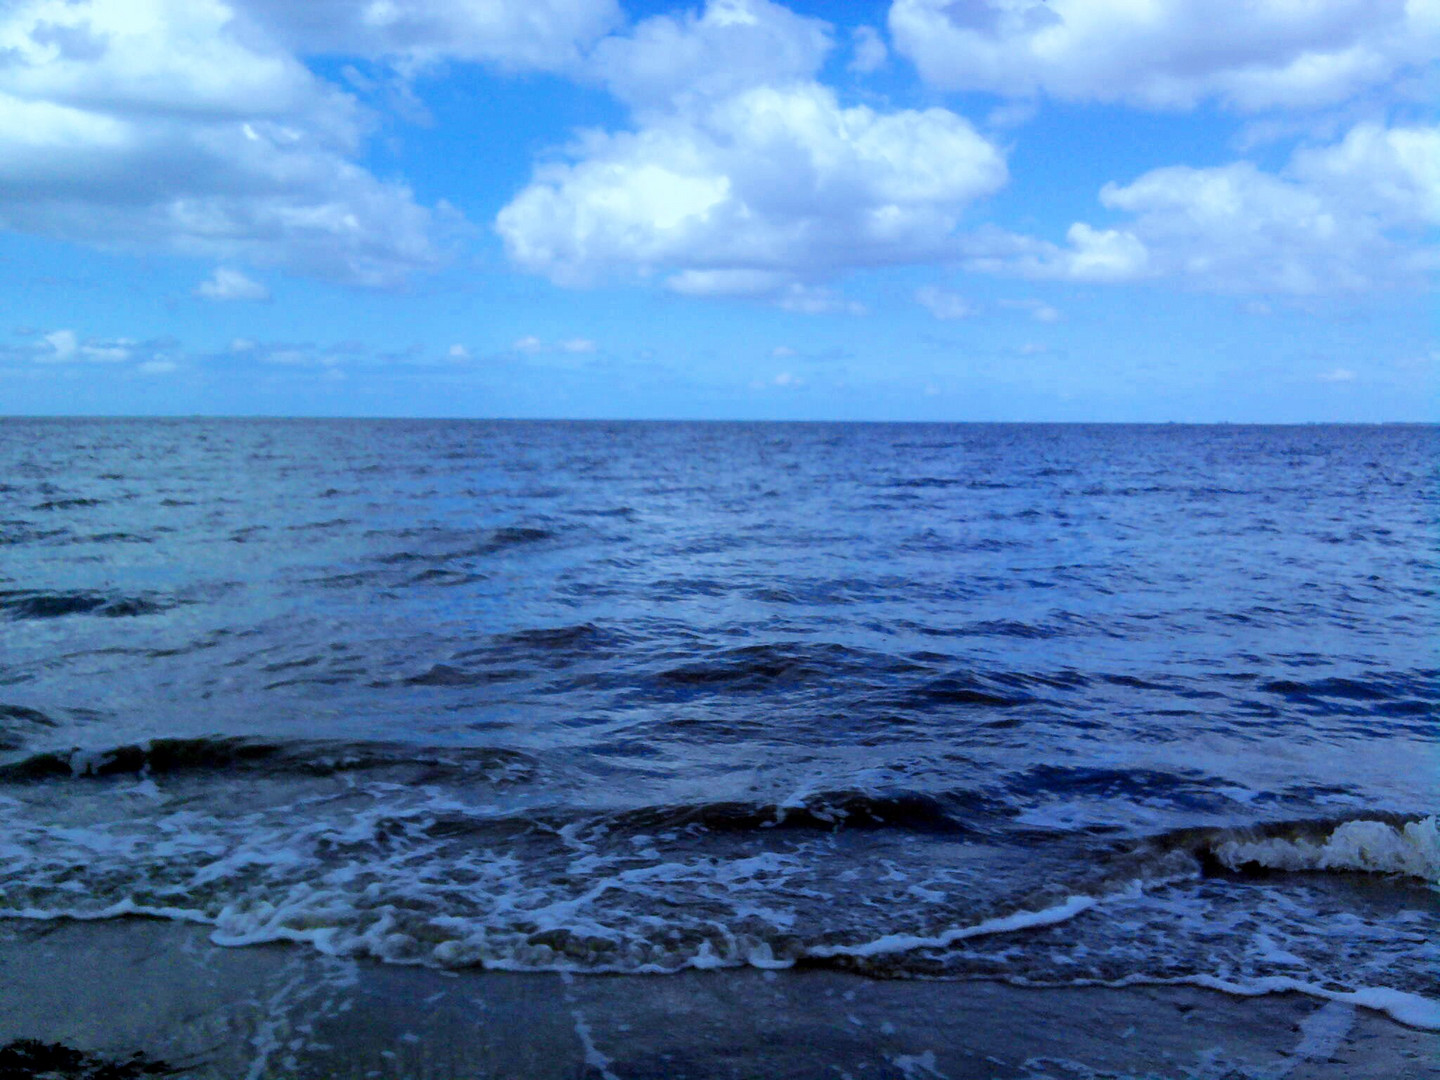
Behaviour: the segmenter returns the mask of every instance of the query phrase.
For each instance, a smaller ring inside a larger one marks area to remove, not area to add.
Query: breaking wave
[[[1330,827],[1314,824],[1275,829],[1268,833],[1246,830],[1211,843],[1210,850],[1216,860],[1229,869],[1239,870],[1250,867],[1299,872],[1348,871],[1404,875],[1429,882],[1440,882],[1440,832],[1435,815],[1417,820],[1349,820]]]

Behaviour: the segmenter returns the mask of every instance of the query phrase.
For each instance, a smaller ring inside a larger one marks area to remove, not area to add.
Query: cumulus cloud
[[[629,33],[600,40],[589,59],[587,70],[622,100],[639,110],[668,109],[733,95],[755,87],[809,79],[817,73],[832,45],[830,26],[820,20],[803,17],[770,0],[710,0],[701,12],[656,16],[642,21]]]
[[[498,214],[495,225],[514,264],[569,287],[609,280],[654,281],[683,296],[753,297],[799,313],[864,312],[864,307],[835,293],[826,282],[848,269],[920,262],[956,252],[955,233],[967,205],[1003,186],[1008,176],[1002,152],[961,117],[944,109],[880,111],[864,106],[846,108],[815,78],[833,45],[832,27],[767,0],[710,0],[702,10],[653,17],[596,45],[585,70],[633,109],[633,130],[585,133],[559,156],[538,166],[529,184]],[[883,45],[873,30],[856,43],[874,62]]]
[[[51,350],[50,356],[45,358],[61,361],[71,359],[77,352],[79,345],[77,336],[72,330],[62,329],[44,335],[44,340]]]
[[[1107,184],[1099,194],[1104,207],[1131,216],[1120,228],[1099,229],[1082,222],[1071,226],[1064,246],[990,232],[973,239],[968,264],[973,269],[1082,281],[1125,281],[1164,276],[1212,291],[1303,294],[1362,289],[1415,281],[1440,266],[1440,252],[1423,237],[1440,222],[1440,127],[1385,127],[1368,123],[1354,126],[1343,139],[1331,145],[1301,148],[1278,173],[1269,173],[1246,161],[1210,168],[1175,166],[1152,170],[1127,185]]]
[[[1385,84],[1407,68],[1431,62],[1440,39],[1440,7],[1430,0],[1330,0],[1323,2],[1256,3],[1249,0],[1027,0],[893,0],[888,22],[896,50],[913,60],[928,83],[950,90],[982,90],[1020,97],[1042,93],[1066,100],[1124,101],[1150,107],[1187,108],[1208,97],[1242,109],[1335,104],[1367,88]]]
[[[323,0],[236,0],[236,6],[254,22],[296,51],[334,53],[390,59],[411,70],[452,59],[490,63],[508,69],[561,70],[577,64],[583,47],[622,22],[623,16],[615,0]]]
[[[153,250],[287,268],[336,280],[376,286],[394,285],[439,261],[436,212],[418,205],[404,184],[382,181],[357,164],[367,121],[352,98],[317,77],[251,19],[223,0],[18,0],[0,9],[0,228],[123,250]]]
[[[262,301],[270,299],[271,295],[268,288],[239,271],[229,268],[221,267],[216,269],[211,278],[200,283],[194,291],[196,296],[206,299],[218,301]]]
[[[515,264],[567,286],[616,277],[645,278],[664,273],[668,288],[689,295],[767,295],[802,309],[817,303],[817,282],[848,268],[922,262],[953,251],[953,234],[968,203],[1001,187],[1008,177],[1002,153],[960,117],[943,109],[881,113],[863,106],[842,108],[831,90],[810,81],[782,86],[761,86],[686,109],[652,117],[635,132],[592,133],[571,150],[570,160],[541,165],[531,183],[497,216],[497,227]]]
[[[72,329],[60,329],[43,335],[31,350],[34,358],[43,363],[95,362],[102,363],[122,362],[131,359],[138,343],[130,339],[122,338],[110,340],[83,339]]]

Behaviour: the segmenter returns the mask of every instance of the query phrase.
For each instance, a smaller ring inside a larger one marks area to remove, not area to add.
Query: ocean
[[[202,925],[216,946],[266,945],[436,969],[667,976],[690,970],[832,968],[884,980],[990,980],[1025,986],[1189,984],[1244,996],[1288,990],[1379,1010],[1413,1027],[1440,1028],[1440,788],[1437,563],[1440,429],[1422,426],[1205,426],[12,419],[0,421],[0,919],[39,922],[147,917]]]

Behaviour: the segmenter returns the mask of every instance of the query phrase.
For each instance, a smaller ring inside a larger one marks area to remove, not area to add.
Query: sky
[[[1440,0],[711,0],[701,5],[609,0],[0,0],[0,414],[243,415],[989,421],[1435,422],[1440,349]]]

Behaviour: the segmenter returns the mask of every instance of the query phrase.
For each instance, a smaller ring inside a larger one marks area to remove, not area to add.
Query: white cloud
[[[588,73],[606,84],[613,94],[638,109],[670,109],[730,96],[760,86],[807,80],[816,74],[832,46],[830,27],[820,20],[803,17],[770,0],[709,0],[702,12],[657,16],[641,21],[628,35],[608,37],[597,44],[588,62]]]
[[[141,373],[155,375],[174,373],[180,366],[174,361],[162,359],[154,359],[140,363],[137,368]]]
[[[564,286],[580,286],[607,280],[657,281],[683,296],[753,297],[799,313],[864,312],[864,306],[836,295],[824,282],[851,268],[922,262],[957,251],[954,235],[966,205],[1004,185],[1007,176],[1003,153],[954,113],[939,108],[882,112],[863,106],[842,108],[833,91],[814,81],[833,43],[831,26],[768,0],[709,0],[702,11],[652,17],[596,45],[584,70],[632,108],[634,131],[584,133],[559,157],[537,167],[531,182],[495,218],[512,262]],[[867,64],[883,61],[884,44],[872,27],[854,39]]]
[[[841,108],[831,90],[814,83],[764,86],[676,112],[652,115],[636,132],[592,133],[571,151],[571,161],[541,165],[531,183],[498,216],[496,224],[514,263],[567,286],[617,277],[645,278],[663,272],[667,288],[689,295],[769,295],[796,309],[814,308],[823,301],[814,283],[853,267],[923,262],[956,251],[953,234],[968,203],[1001,187],[1008,177],[1002,154],[958,115],[941,109],[880,113],[866,107]]]
[[[1440,127],[1386,127],[1361,123],[1336,144],[1299,149],[1280,173],[1266,173],[1248,161],[1204,169],[1176,166],[1152,170],[1127,185],[1106,184],[1099,196],[1104,207],[1131,216],[1122,226],[1101,230],[1082,222],[1070,226],[1065,247],[1021,237],[981,233],[972,240],[968,265],[973,269],[1082,281],[1122,281],[1164,277],[1213,291],[1309,294],[1418,281],[1440,265],[1440,251],[1425,237],[1440,221]]]
[[[791,372],[783,371],[768,379],[755,379],[751,381],[750,388],[754,390],[767,390],[771,389],[794,390],[805,386],[805,380]]]
[[[1334,383],[1350,382],[1356,378],[1356,373],[1351,370],[1338,367],[1317,375],[1318,380]]]
[[[127,360],[132,356],[132,351],[129,345],[121,343],[112,343],[101,345],[86,345],[81,348],[81,355],[87,360],[99,362],[119,362]]]
[[[771,350],[771,358],[782,359],[794,358],[799,353],[794,348],[787,346],[777,346]]]
[[[230,268],[218,267],[211,278],[199,284],[194,291],[195,295],[206,299],[218,301],[262,301],[270,299],[271,294],[268,288],[262,284],[253,280],[241,272]]]
[[[564,353],[574,355],[594,354],[597,350],[597,343],[589,338],[576,337],[550,342],[533,335],[526,335],[515,341],[511,347],[512,352],[530,356],[534,356],[544,353]]]
[[[852,34],[853,57],[847,68],[851,71],[862,74],[874,72],[885,65],[889,55],[887,47],[877,30],[873,27],[862,25],[853,29]]]
[[[1110,229],[1098,230],[1084,223],[1074,223],[1066,233],[1070,246],[1059,258],[1061,276],[1080,281],[1122,281],[1141,276],[1146,272],[1150,255],[1143,242],[1131,231]]]
[[[1159,108],[1188,108],[1210,97],[1244,110],[1335,104],[1369,87],[1383,86],[1407,68],[1432,62],[1440,35],[1440,5],[1424,0],[1119,0],[894,0],[888,20],[896,50],[912,59],[928,83],[950,90],[983,90],[1021,97],[1042,93],[1066,100],[1124,101]]]
[[[61,361],[68,360],[75,356],[79,345],[77,336],[72,330],[62,329],[44,335],[44,340],[50,347],[52,351],[49,356],[42,354],[42,359]]]
[[[789,276],[782,272],[753,269],[726,269],[706,270],[688,269],[672,275],[664,282],[670,291],[689,296],[754,297],[773,295],[783,290],[790,282]]]
[[[1007,233],[992,226],[983,227],[964,238],[966,268],[975,271],[1017,275],[1037,279],[1059,279],[1090,282],[1115,282],[1137,280],[1150,274],[1150,253],[1141,239],[1128,230],[1098,230],[1085,223],[1074,223],[1067,231],[1068,246],[1064,247],[1031,237]]]
[[[977,314],[978,308],[960,294],[934,286],[925,286],[918,289],[915,294],[916,301],[928,310],[936,318],[942,320],[953,320],[967,318]]]
[[[577,64],[583,47],[619,24],[623,18],[617,0],[236,0],[236,4],[254,21],[298,51],[335,53],[391,59],[410,71],[450,59],[490,63],[508,69],[562,70]]]
[[[42,362],[118,362],[130,359],[136,342],[124,338],[98,342],[93,340],[83,343],[75,332],[69,329],[60,329],[42,336],[43,343],[35,354],[36,359]]]
[[[1440,225],[1440,126],[1386,127],[1373,123],[1363,123],[1352,128],[1341,142],[1327,147],[1303,148],[1294,155],[1289,171],[1300,182],[1327,193],[1328,198],[1352,210],[1372,214],[1389,224]]]
[[[462,344],[457,343],[450,346],[447,354],[452,360],[461,361],[465,361],[471,359],[471,354],[468,348]]]
[[[813,315],[832,314],[863,315],[868,314],[868,308],[860,302],[848,300],[828,287],[791,282],[777,293],[769,297],[774,304],[783,310],[798,314]]]
[[[364,285],[389,286],[438,263],[435,213],[418,205],[404,184],[380,181],[359,165],[366,119],[351,98],[314,75],[259,25],[221,0],[12,0],[0,14],[0,228],[123,250],[149,250],[291,268],[300,272]]]

